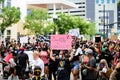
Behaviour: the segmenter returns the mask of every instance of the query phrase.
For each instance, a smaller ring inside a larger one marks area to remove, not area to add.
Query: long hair
[[[109,69],[108,64],[106,60],[105,59],[101,59],[101,60],[98,65],[97,70],[100,70],[100,64],[103,63],[104,63],[108,71],[110,68]]]

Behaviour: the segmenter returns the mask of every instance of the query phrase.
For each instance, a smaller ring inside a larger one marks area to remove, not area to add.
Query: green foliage
[[[71,29],[75,27],[74,25],[74,21],[72,16],[67,15],[63,14],[60,14],[58,18],[59,19],[57,19],[54,21],[57,26],[57,29],[60,34],[63,34],[69,31],[69,29]]]
[[[4,1],[5,0],[0,0],[0,3]]]
[[[79,17],[74,17],[69,15],[61,14],[60,14],[57,20],[53,21],[56,23],[58,29],[57,29],[60,34],[63,34],[69,31],[69,29],[73,29],[78,28],[80,29],[80,34],[87,34],[92,36],[93,35],[96,33],[95,24],[95,23],[88,21],[90,22],[83,20],[85,19],[83,19]]]
[[[45,27],[43,29],[44,34],[48,34],[55,33],[55,29],[57,29],[56,26],[56,24],[52,22],[48,22],[48,25]]]
[[[120,0],[118,0],[118,2],[117,4],[120,8]]]
[[[5,29],[13,24],[18,22],[20,19],[20,10],[17,8],[13,7],[9,8],[11,7],[4,7],[2,10],[2,14],[0,14],[1,23],[0,24],[0,28],[2,32],[3,33]]]
[[[48,21],[46,21],[48,16],[46,11],[40,10],[41,9],[37,9],[35,10],[31,10],[31,14],[30,12],[26,17],[24,25],[24,29],[28,29],[31,30],[31,33],[40,34],[44,34],[43,30],[45,25],[47,22]]]

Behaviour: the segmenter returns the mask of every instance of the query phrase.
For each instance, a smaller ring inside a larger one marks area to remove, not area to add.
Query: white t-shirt
[[[102,70],[102,72],[106,73],[107,72],[107,68],[104,67]]]
[[[78,48],[75,54],[75,56],[79,54],[83,54],[83,52],[81,48]]]
[[[41,70],[42,70],[41,75],[42,76],[44,76],[44,63],[39,57],[37,60],[33,60],[32,70],[34,70],[35,66],[40,66]]]

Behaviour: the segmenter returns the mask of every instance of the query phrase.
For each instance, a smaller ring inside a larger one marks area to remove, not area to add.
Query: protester
[[[59,54],[59,57],[58,58],[54,57],[53,58],[53,53],[51,49],[50,57],[52,60],[58,63],[57,77],[57,80],[70,80],[70,77],[69,66],[68,66],[73,57],[73,53],[71,51],[71,54],[69,58],[66,58],[65,55],[66,54],[65,51],[61,50]]]
[[[23,76],[23,72],[26,76],[27,64],[29,68],[28,72],[33,72],[33,73],[31,73],[32,78],[34,76],[34,68],[35,66],[39,66],[40,67],[42,72],[41,73],[40,77],[44,77],[46,74],[48,78],[48,80],[52,80],[54,78],[54,80],[58,80],[58,79],[62,80],[62,78],[65,78],[66,80],[70,80],[70,75],[71,71],[73,75],[73,80],[77,80],[79,78],[78,73],[80,72],[80,74],[79,75],[82,76],[82,79],[80,77],[80,80],[94,80],[96,79],[96,73],[98,69],[98,77],[97,75],[98,79],[100,75],[102,79],[107,79],[113,75],[110,76],[111,73],[109,73],[111,70],[112,68],[115,75],[116,79],[119,77],[119,69],[116,69],[116,65],[118,65],[120,60],[120,41],[113,41],[109,40],[100,42],[94,42],[87,40],[85,41],[77,39],[77,37],[75,37],[75,40],[72,45],[74,52],[73,58],[71,58],[71,56],[73,55],[70,55],[68,50],[60,50],[62,49],[53,50],[53,53],[50,55],[52,56],[51,58],[48,50],[49,50],[50,45],[46,44],[46,41],[38,42],[40,41],[36,42],[35,39],[30,43],[21,44],[20,41],[15,41],[17,42],[11,41],[9,41],[2,43],[0,47],[1,61],[3,64],[4,71],[5,69],[10,77],[10,69],[16,67],[16,72],[18,75],[20,79],[21,77],[21,73]],[[33,56],[34,60],[32,65],[32,61],[29,65],[29,57],[28,59],[29,52],[27,56],[24,52],[24,50],[25,50],[33,52]],[[9,54],[12,55],[11,59],[7,60],[6,58]],[[60,63],[64,63],[65,62],[64,67],[61,67]],[[106,64],[105,65],[101,64],[102,62]],[[66,73],[65,75],[61,74],[65,72]],[[25,48],[21,48],[22,45]],[[30,66],[32,66],[32,69],[30,69]],[[60,71],[61,68],[64,71]],[[105,73],[107,76],[107,77],[104,75]],[[61,57],[61,53],[62,55],[62,60]],[[101,67],[101,65],[104,66],[104,67]],[[15,61],[14,59],[15,56]],[[60,74],[59,71],[61,72]],[[115,79],[110,79],[113,80]],[[70,57],[71,59],[70,61]],[[4,59],[4,63],[3,61]],[[96,68],[97,66],[97,70]],[[53,78],[52,77],[53,74]]]
[[[22,78],[24,80],[26,78],[24,76],[26,68],[27,68],[27,64],[29,68],[29,58],[27,54],[25,53],[24,52],[24,48],[22,47],[21,46],[20,51],[18,57],[18,66],[19,68],[18,73],[21,79]]]
[[[75,53],[72,61],[73,65],[74,65],[72,69],[72,73],[74,78],[74,80],[77,80],[79,77],[79,64],[80,66],[79,62],[79,58],[83,53],[80,45],[79,44],[79,43],[75,45],[75,49],[74,53]]]
[[[98,80],[108,80],[112,71],[112,69],[110,69],[108,65],[106,60],[104,59],[102,59],[98,65],[97,69],[98,71]]]
[[[45,77],[48,77],[48,73],[49,69],[48,70],[49,57],[48,46],[44,44],[44,46],[42,46],[40,53],[40,58],[43,60],[44,64],[44,69]]]
[[[42,73],[40,66],[35,66],[34,70],[33,71],[33,75],[31,79],[32,80],[45,80],[44,77],[41,76],[41,71]]]
[[[16,68],[14,67],[15,68],[11,68],[10,71],[11,74],[8,78],[8,80],[19,80],[19,78],[17,74],[16,73]]]
[[[39,56],[40,56],[40,53],[38,51],[34,51],[33,53],[33,57],[34,61],[33,60],[32,70],[34,70],[35,66],[39,66],[41,69],[41,75],[39,76],[44,76],[44,64],[43,60],[41,60]]]
[[[93,51],[91,49],[87,49],[86,52],[86,53],[89,58],[89,59],[88,63],[83,65],[85,68],[87,72],[86,71],[87,75],[83,78],[81,79],[85,80],[96,80],[96,78],[95,74],[97,74],[95,72],[96,68],[95,70],[96,66],[96,61],[94,57],[93,56]]]
[[[109,80],[119,80],[120,78],[120,61],[116,66],[112,73],[111,74]]]
[[[58,68],[56,67],[58,67],[58,63],[54,61],[50,58],[49,61],[49,75],[48,80],[53,80],[51,79],[57,80],[56,77],[56,73]],[[59,52],[59,50],[53,50],[53,55],[51,56],[58,58]],[[52,77],[53,74],[53,79]]]

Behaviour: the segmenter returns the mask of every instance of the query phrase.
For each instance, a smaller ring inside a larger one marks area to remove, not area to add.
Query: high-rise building
[[[102,33],[109,34],[107,33],[111,32],[111,29],[114,29],[114,31],[117,31],[117,23],[116,25],[117,19],[117,0],[96,0],[95,3],[95,18],[97,30]]]
[[[69,9],[63,9],[63,13],[65,13],[75,16],[80,16],[82,18],[86,18],[86,0],[67,0],[67,1],[75,3],[78,7],[79,8]],[[48,13],[52,15],[53,13],[53,9],[49,9],[49,12]],[[55,12],[60,13],[61,11],[61,9],[57,9],[57,11]]]
[[[120,5],[118,5],[117,8],[117,14],[118,18],[117,16],[118,20],[117,18],[118,22],[118,30],[120,30]]]
[[[52,1],[48,0],[15,0],[17,1],[13,0],[5,0],[1,3],[0,8],[0,13],[2,13],[1,9],[5,7],[5,6],[12,7],[17,7],[20,11],[21,12],[20,16],[21,18],[19,22],[15,24],[14,24],[11,26],[7,28],[6,29],[4,32],[4,34],[2,34],[4,39],[8,39],[9,40],[13,39],[17,40],[20,35],[27,35],[28,30],[23,30],[23,24],[25,20],[25,18],[32,8],[33,9],[39,9],[37,8],[41,9],[39,8],[46,9],[50,9],[54,10],[52,11],[53,13],[51,14],[55,15],[56,14],[58,9],[61,11],[63,11],[63,9],[65,9],[69,12],[68,10],[72,8],[77,8],[77,7],[74,3],[64,0],[50,0]]]
[[[107,31],[110,32],[111,28],[114,28],[115,32],[117,29],[117,24],[112,24],[117,22],[117,0],[66,0],[74,3],[79,7],[75,9],[70,9],[69,12],[67,11],[69,10],[64,9],[63,12],[67,13],[71,13],[70,14],[70,15],[79,16],[82,18],[83,18],[90,21],[94,21],[96,23],[96,27],[97,31],[103,33],[107,33]],[[52,10],[50,10],[49,13],[52,14]],[[57,10],[57,12],[61,12],[61,10]],[[112,25],[109,25],[110,24]]]

